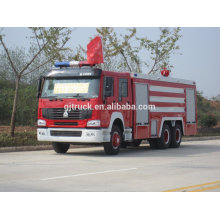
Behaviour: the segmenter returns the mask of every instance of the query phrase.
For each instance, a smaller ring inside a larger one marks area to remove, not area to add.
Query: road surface
[[[50,150],[46,151],[36,151],[3,153],[0,154],[0,191],[8,192],[11,191],[69,191],[73,192],[102,191],[137,191],[141,192],[146,191],[150,192],[171,191],[220,191],[220,140],[210,140],[206,141],[201,141],[183,142],[179,149],[153,150],[146,146],[135,148],[121,149],[120,153],[116,156],[109,156],[105,155],[102,147],[70,149],[67,154],[59,155]]]

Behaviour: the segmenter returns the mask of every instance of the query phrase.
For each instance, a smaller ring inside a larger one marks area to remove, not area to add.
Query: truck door
[[[132,125],[132,115],[131,109],[127,109],[128,105],[132,104],[131,103],[131,83],[129,78],[124,77],[122,78],[118,78],[118,103],[122,109],[120,111],[122,112],[124,120],[125,128],[131,127]]]
[[[103,87],[102,100],[103,98],[105,108],[101,111],[101,122],[102,126],[107,127],[108,127],[110,122],[111,116],[114,110],[115,109],[109,108],[107,107],[115,104],[117,99],[115,92],[116,88],[115,90],[116,82],[115,84],[116,78],[112,76],[104,76],[103,83]]]

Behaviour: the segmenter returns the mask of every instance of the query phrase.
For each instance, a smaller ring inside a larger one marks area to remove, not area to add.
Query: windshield
[[[99,85],[100,79],[94,79],[88,78],[90,79],[46,79],[43,87],[41,97],[44,98],[78,98],[76,97],[83,98],[94,98],[98,97],[99,93]]]

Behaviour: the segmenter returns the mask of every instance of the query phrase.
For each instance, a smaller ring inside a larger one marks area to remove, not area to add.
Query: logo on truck
[[[64,111],[63,116],[63,118],[68,118],[68,112],[66,111]]]

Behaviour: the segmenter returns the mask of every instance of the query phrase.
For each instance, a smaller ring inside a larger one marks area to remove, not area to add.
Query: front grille
[[[56,136],[71,137],[81,137],[82,133],[82,131],[59,131],[53,130],[55,131],[50,131],[51,136]]]
[[[77,126],[78,124],[78,122],[55,122],[54,125],[72,125]]]
[[[80,110],[80,109],[73,110],[66,112],[69,114],[65,115],[64,112],[65,112],[64,108],[43,108],[42,111],[43,117],[48,119],[61,120],[77,120],[86,119],[90,118],[92,114],[92,110],[88,110],[84,109]]]

